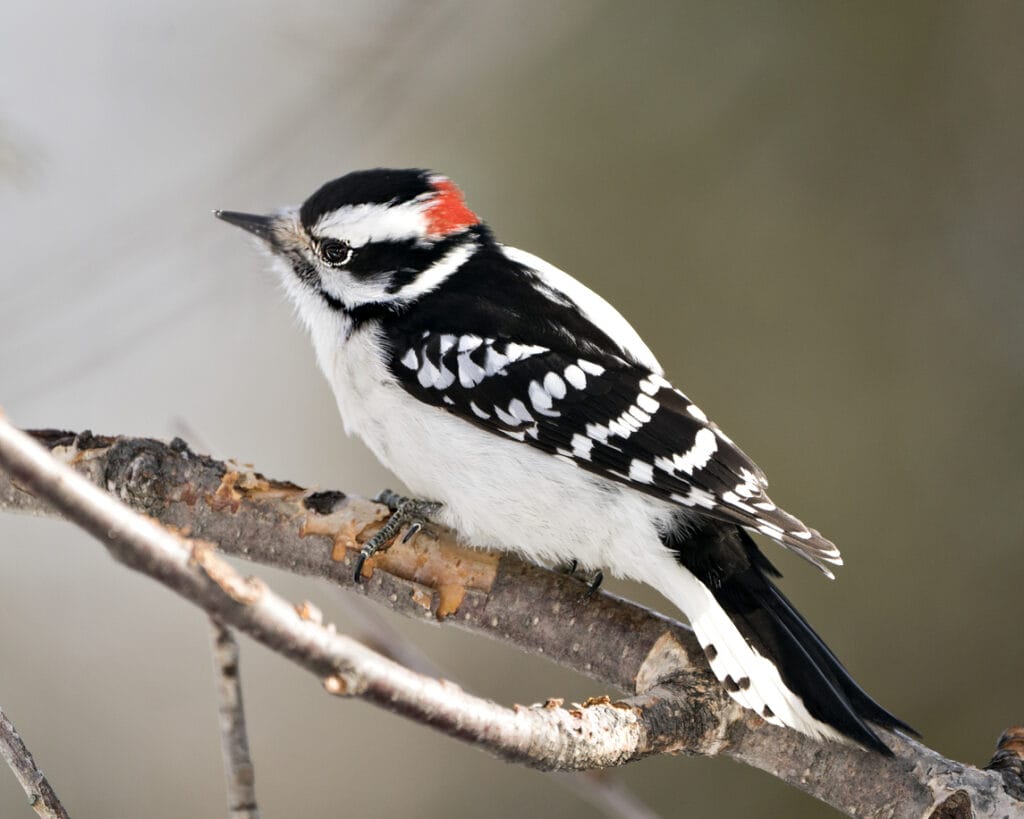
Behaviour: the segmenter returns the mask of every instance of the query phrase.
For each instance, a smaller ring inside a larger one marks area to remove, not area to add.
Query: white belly
[[[588,569],[601,569],[653,585],[687,614],[702,645],[716,645],[717,654],[711,668],[719,679],[750,677],[749,688],[729,692],[735,700],[762,715],[769,706],[773,723],[789,725],[812,735],[838,737],[834,729],[810,716],[801,700],[786,687],[775,665],[751,647],[705,585],[676,561],[658,535],[678,509],[591,474],[525,444],[477,428],[442,409],[418,402],[393,380],[366,329],[347,337],[343,327],[322,322],[312,328],[319,361],[333,387],[347,432],[360,436],[377,456],[418,496],[444,503],[438,520],[456,529],[469,543],[518,552],[535,562],[556,563],[575,560]]]
[[[658,526],[666,522],[674,510],[668,505],[598,477],[524,444],[480,429],[442,409],[415,401],[393,380],[365,329],[334,348],[338,355],[320,359],[327,370],[347,432],[360,436],[383,464],[393,471],[415,495],[445,504],[437,518],[475,545],[518,551],[533,561],[554,563],[576,559],[582,566],[650,582],[649,570],[670,556],[658,537]]]

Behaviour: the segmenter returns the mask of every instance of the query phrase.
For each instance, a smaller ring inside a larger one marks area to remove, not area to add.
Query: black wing
[[[634,363],[607,354],[578,359],[569,353],[505,338],[486,338],[473,334],[422,332],[392,336],[390,369],[402,386],[418,399],[444,409],[491,432],[519,440],[591,472],[653,496],[759,531],[800,554],[831,575],[824,563],[842,563],[834,544],[778,507],[765,494],[766,481],[761,470],[710,421],[698,407],[660,375]]]

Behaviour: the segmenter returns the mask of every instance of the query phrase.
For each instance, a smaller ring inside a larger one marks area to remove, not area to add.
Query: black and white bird
[[[771,502],[763,472],[687,397],[666,379],[662,367],[634,329],[612,306],[577,280],[532,254],[499,244],[450,179],[422,169],[351,172],[324,185],[301,205],[262,216],[218,210],[215,215],[260,237],[313,340],[318,362],[333,389],[347,433],[356,434],[414,493],[441,504],[434,517],[479,546],[513,550],[543,564],[578,562],[579,566],[650,584],[686,614],[718,679],[736,701],[770,721],[820,738],[849,739],[886,754],[890,752],[870,725],[911,730],[868,696],[772,582],[779,575],[747,532],[759,532],[807,559],[828,575],[842,561],[835,545]]]

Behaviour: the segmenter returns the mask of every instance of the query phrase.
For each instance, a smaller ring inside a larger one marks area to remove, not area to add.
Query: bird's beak
[[[272,244],[274,240],[273,232],[274,218],[270,216],[257,215],[223,210],[215,210],[214,215],[223,221],[241,228]]]

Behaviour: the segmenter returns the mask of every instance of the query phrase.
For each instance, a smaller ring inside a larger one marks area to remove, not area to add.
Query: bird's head
[[[287,289],[302,313],[327,307],[337,311],[351,312],[367,305],[395,307],[407,304],[433,289],[469,257],[478,245],[482,230],[478,217],[467,207],[459,189],[447,178],[421,169],[355,171],[325,184],[298,207],[284,208],[266,216],[218,210],[214,215],[257,236],[274,257]]]

